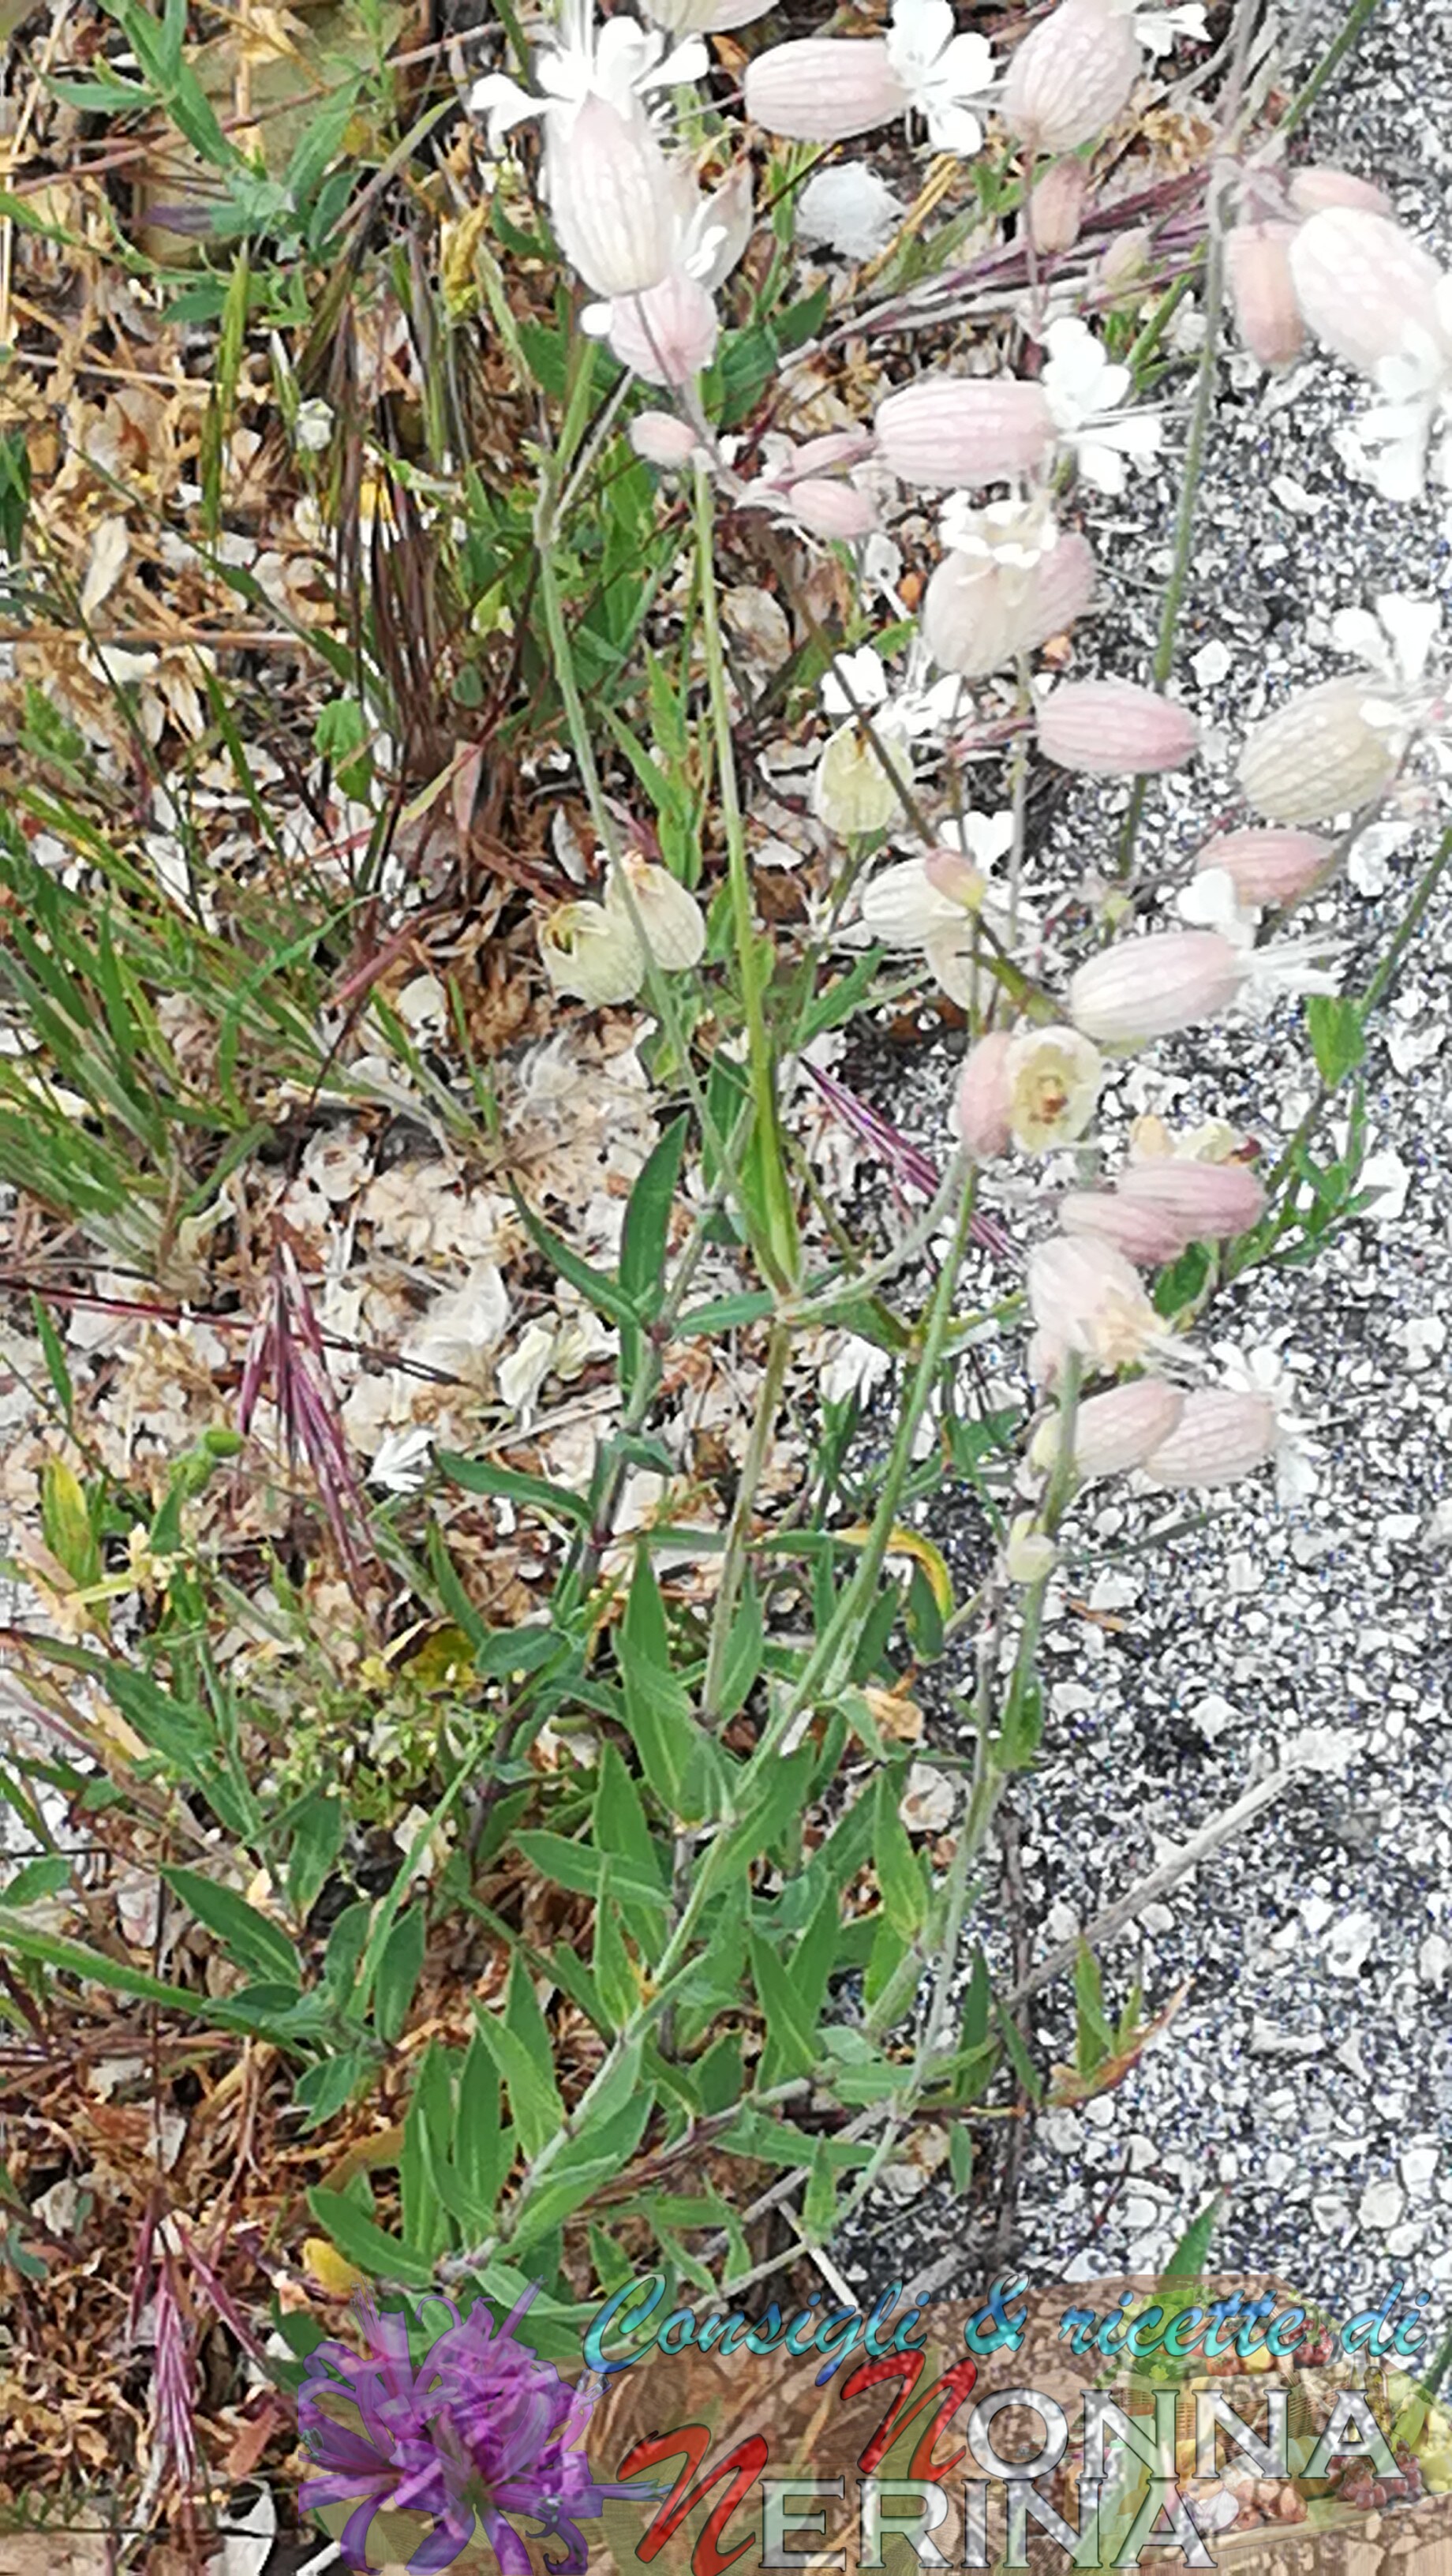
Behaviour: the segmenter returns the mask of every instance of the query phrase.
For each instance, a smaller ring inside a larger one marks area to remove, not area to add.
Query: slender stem
[[[1278,128],[1278,132],[1283,138],[1294,132],[1304,120],[1327,82],[1356,42],[1381,0],[1356,0],[1341,29],[1319,64],[1292,101]]]
[[[775,1719],[773,1730],[779,1740],[805,1711],[840,1688],[859,1624],[875,1595],[911,1465],[916,1436],[935,1385],[951,1325],[953,1295],[972,1223],[975,1175],[968,1166],[956,1221],[923,1331],[921,1354],[913,1383],[901,1415],[869,1536],[854,1574],[815,1649]],[[955,1163],[955,1171],[964,1172],[962,1161]]]
[[[1188,580],[1207,435],[1215,394],[1225,275],[1223,230],[1213,211],[1206,256],[1203,314],[1205,327],[1178,505],[1174,557],[1163,604],[1152,670],[1155,685],[1162,688],[1172,672],[1178,626]],[[1136,842],[1146,800],[1147,781],[1143,776],[1135,780],[1117,854],[1116,873],[1125,879],[1132,875]]]
[[[768,1344],[746,1455],[733,1505],[719,1585],[713,1607],[699,1715],[702,1724],[713,1728],[719,1721],[727,1655],[737,1599],[747,1563],[757,1493],[769,1451],[792,1346],[792,1333],[781,1319],[774,1325]]]
[[[716,750],[716,769],[727,849],[729,887],[748,1043],[748,1072],[755,1117],[754,1143],[765,1203],[768,1275],[779,1289],[791,1289],[800,1275],[800,1245],[794,1205],[786,1176],[775,1087],[773,1051],[765,1017],[763,955],[753,916],[750,872],[736,774],[724,648],[715,573],[711,482],[706,470],[698,465],[695,483],[695,514],[703,639]]]
[[[1403,960],[1452,857],[1452,829],[1448,829],[1422,876],[1402,921],[1361,1000],[1359,1010],[1363,1025],[1391,991]],[[1273,1211],[1280,1189],[1296,1174],[1301,1152],[1315,1131],[1336,1087],[1320,1081],[1311,1102],[1264,1184],[1268,1211]],[[1227,1284],[1255,1264],[1255,1235],[1251,1236],[1239,1258],[1234,1250],[1227,1257],[1225,1273]]]

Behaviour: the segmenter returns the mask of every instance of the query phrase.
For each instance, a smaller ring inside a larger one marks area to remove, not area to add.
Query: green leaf
[[[161,1874],[179,1900],[219,1939],[230,1958],[265,1979],[279,1980],[296,1990],[301,1987],[302,1971],[298,1952],[285,1933],[235,1891],[182,1866],[164,1867]]]
[[[1202,1243],[1192,1243],[1170,1264],[1159,1273],[1154,1284],[1153,1301],[1157,1312],[1166,1317],[1173,1317],[1196,1302],[1209,1279],[1213,1257],[1210,1248]]]
[[[620,1285],[645,1320],[653,1320],[660,1310],[670,1222],[689,1123],[683,1114],[665,1128],[638,1176],[628,1202],[622,1232],[619,1271]],[[633,1390],[644,1354],[644,1337],[636,1324],[622,1324],[621,1382],[627,1398]]]
[[[640,1545],[620,1636],[619,1651],[627,1728],[636,1747],[647,1783],[671,1814],[686,1816],[682,1802],[698,1736],[685,1687],[672,1670],[666,1613],[647,1549]]]
[[[752,1932],[749,1943],[753,1979],[766,2022],[768,2043],[762,2066],[762,2083],[765,2088],[810,2074],[819,2056],[812,2025],[805,2015],[787,1970],[769,1944]]]
[[[469,1492],[511,1501],[536,1514],[586,1528],[589,1522],[589,1506],[579,1494],[530,1474],[496,1466],[487,1460],[471,1459],[446,1451],[437,1453],[436,1463],[446,1478]]]
[[[100,1547],[92,1528],[84,1491],[73,1470],[60,1457],[47,1457],[42,1474],[41,1506],[42,1534],[50,1552],[79,1588],[87,1589],[101,1581]]]
[[[419,2064],[405,2122],[399,2169],[400,2194],[405,2240],[420,2253],[435,2259],[451,2242],[447,2199],[453,2118],[449,2051],[431,2040]]]
[[[608,1893],[599,1904],[595,1921],[592,1965],[596,1988],[611,2027],[616,2031],[623,2027],[640,2002],[640,1991],[625,1943],[619,1906]]]
[[[1076,1958],[1075,1983],[1077,2013],[1076,2062],[1079,2072],[1084,2075],[1092,2073],[1111,2053],[1113,2037],[1105,2014],[1100,1971],[1093,1952],[1081,1938]]]
[[[5,1888],[5,1903],[17,1909],[57,1896],[69,1888],[71,1881],[71,1864],[63,1854],[51,1854],[33,1859],[23,1865]]]
[[[995,1997],[993,2001],[993,2010],[1011,2063],[1022,2087],[1036,2107],[1043,2107],[1043,2089],[1037,2071],[1016,2023]]]
[[[323,2232],[346,2260],[368,2274],[408,2286],[427,2287],[433,2284],[433,2263],[379,2226],[343,2194],[316,2186],[308,2191],[308,2206]]]
[[[295,2102],[306,2114],[305,2128],[322,2127],[358,2096],[366,2083],[376,2079],[376,2061],[367,2051],[360,2048],[331,2055],[306,2070],[298,2079],[294,2089]]]
[[[73,1416],[74,1404],[73,1385],[60,1336],[46,1306],[36,1294],[31,1295],[31,1308],[47,1369],[64,1420],[69,1424]]]
[[[1307,1031],[1318,1071],[1328,1090],[1335,1090],[1345,1078],[1363,1062],[1365,1054],[1365,1034],[1359,1005],[1338,995],[1308,994],[1305,1005]]]
[[[897,1809],[902,1775],[897,1767],[879,1775],[875,1790],[876,1804],[873,1844],[875,1866],[886,1920],[905,1943],[911,1940],[926,1920],[928,1901],[922,1871]]]
[[[463,2194],[481,2213],[481,2225],[491,2217],[513,2161],[516,2133],[502,2121],[498,2063],[481,2032],[476,2031],[467,2048],[460,2078],[452,2161]]]
[[[748,1569],[727,1640],[716,1716],[724,1724],[745,1705],[760,1673],[765,1649],[765,1630],[761,1600],[753,1577]]]
[[[966,2195],[971,2186],[974,2160],[971,2135],[963,2122],[954,2121],[949,2127],[949,2168],[954,2187],[961,2197]]]
[[[1203,2276],[1223,2201],[1223,2194],[1217,2191],[1197,2215],[1180,2239],[1170,2257],[1162,2278],[1165,2282],[1197,2279]]]
[[[810,2242],[820,2245],[829,2241],[835,2230],[837,2219],[837,2201],[835,2175],[823,2143],[819,2143],[808,2178],[802,2206],[803,2231]]]
[[[595,1269],[538,1218],[515,1186],[510,1189],[520,1219],[535,1244],[556,1271],[610,1321],[620,1325],[638,1325],[643,1320],[636,1304],[616,1279]]]
[[[669,1899],[655,1877],[632,1867],[620,1854],[600,1851],[590,1844],[543,1831],[516,1831],[512,1839],[515,1846],[544,1879],[573,1891],[599,1899],[607,1886],[619,1898],[668,1912]]]
[[[377,1970],[373,2000],[374,2021],[380,2038],[392,2046],[401,2036],[423,1963],[426,1943],[426,1918],[423,1906],[415,1904],[401,1913],[389,1932]]]
[[[480,2011],[477,2027],[509,2092],[513,2124],[526,2157],[534,2157],[556,2135],[564,2120],[564,2107],[553,2076],[553,2054],[546,2026],[521,1958],[515,1954],[504,2017]]]
[[[657,1957],[664,1938],[664,1927],[655,1908],[669,1902],[670,1867],[665,1851],[653,1840],[636,1786],[617,1747],[606,1740],[601,1749],[598,1784],[592,1814],[592,1839],[602,1852],[621,1855],[634,1876],[644,1876],[660,1893],[650,1908],[635,1907],[625,1895],[620,1899],[624,1925],[648,1962]]]
[[[77,1942],[36,1929],[22,1916],[0,1903],[0,1954],[23,1958],[104,1988],[185,2012],[191,2019],[258,2035],[272,2035],[272,2024],[256,2018],[235,2000],[213,1998],[177,1987]]]
[[[295,1915],[304,1922],[334,1867],[343,1843],[345,1820],[342,1804],[336,1793],[315,1789],[304,1795],[280,1822],[292,1837],[286,1876],[288,1900]]]

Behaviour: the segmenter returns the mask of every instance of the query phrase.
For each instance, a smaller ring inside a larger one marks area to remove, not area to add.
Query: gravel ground
[[[1318,1475],[1313,1495],[1280,1509],[1265,1479],[1212,1512],[1209,1525],[1073,1586],[1099,1618],[1063,1614],[1048,1633],[1049,1712],[1042,1769],[1015,1790],[991,1921],[1018,1914],[1020,1957],[1041,1958],[1292,1755],[1306,1762],[1290,1790],[1106,1949],[1105,1992],[1116,2009],[1139,1971],[1151,2013],[1189,1987],[1173,2030],[1114,2093],[1033,2125],[1016,2175],[999,2159],[976,2218],[938,2182],[903,2206],[883,2195],[841,2257],[854,2281],[914,2272],[944,2294],[972,2294],[1003,2259],[1040,2281],[1157,2268],[1214,2183],[1228,2188],[1215,2259],[1223,2269],[1274,2267],[1332,2305],[1403,2277],[1438,2319],[1452,2304],[1452,1761],[1447,1722],[1452,1649],[1449,1333],[1452,1322],[1452,1050],[1447,1046],[1452,887],[1443,885],[1369,1051],[1366,1101],[1377,1201],[1310,1270],[1268,1271],[1219,1301],[1204,1339],[1273,1348],[1295,1380]],[[1211,727],[1208,761],[1152,796],[1140,842],[1146,884],[1159,887],[1237,807],[1232,758],[1247,724],[1295,687],[1345,665],[1328,646],[1325,619],[1387,591],[1452,592],[1448,498],[1393,508],[1355,478],[1345,431],[1369,397],[1341,366],[1314,359],[1277,384],[1234,355],[1223,364],[1174,687]],[[1452,242],[1452,15],[1429,0],[1389,0],[1316,107],[1306,148],[1389,186],[1400,218],[1448,260]],[[1161,1106],[1173,1117],[1222,1116],[1258,1136],[1272,1161],[1306,1105],[1304,1036],[1293,1004],[1253,1031],[1243,1022],[1154,1050],[1153,1073],[1124,1081],[1107,1117]],[[1141,480],[1086,521],[1117,578],[1093,651],[1103,669],[1148,679],[1176,498],[1167,473]],[[1428,811],[1389,855],[1366,851],[1315,919],[1335,922],[1355,991],[1391,935],[1438,836]],[[1073,880],[1106,848],[1123,799],[1086,785],[1060,806],[1030,883]],[[1107,1485],[1076,1526],[1090,1542],[1120,1549],[1172,1516]],[[938,1138],[954,1067],[940,1053],[896,1116]],[[1063,1983],[1026,2013],[1041,2054],[1073,2055]],[[1301,42],[1309,64],[1338,24],[1318,9]],[[935,1518],[951,1547],[953,1507]]]

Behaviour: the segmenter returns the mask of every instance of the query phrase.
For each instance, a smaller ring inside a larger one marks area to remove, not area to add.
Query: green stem
[[[695,516],[703,641],[715,742],[717,776],[727,850],[730,899],[748,1043],[748,1078],[755,1115],[753,1143],[761,1181],[767,1239],[761,1248],[772,1284],[789,1292],[800,1276],[800,1245],[794,1205],[787,1181],[775,1087],[773,1052],[764,1009],[765,962],[754,920],[744,820],[740,806],[715,568],[712,493],[708,472],[698,465],[695,483]]]
[[[725,1555],[712,1614],[700,1708],[700,1722],[709,1728],[718,1724],[726,1660],[736,1605],[747,1563],[756,1498],[776,1424],[776,1417],[792,1349],[792,1334],[785,1322],[777,1321],[770,1335],[746,1454],[728,1528]]]
[[[1292,101],[1278,128],[1280,137],[1288,137],[1302,123],[1328,80],[1354,45],[1379,4],[1379,0],[1356,0],[1344,24],[1319,64]]]
[[[786,1697],[770,1731],[779,1740],[805,1711],[840,1688],[850,1661],[850,1646],[875,1595],[911,1467],[914,1442],[937,1378],[951,1324],[954,1290],[969,1236],[974,1200],[974,1173],[961,1155],[952,1167],[962,1186],[956,1221],[923,1331],[921,1356],[898,1426],[869,1536],[851,1580],[791,1693]]]
[[[1178,626],[1188,580],[1207,435],[1214,401],[1225,278],[1223,232],[1217,211],[1212,208],[1210,233],[1206,254],[1204,301],[1205,337],[1201,352],[1177,514],[1174,558],[1163,604],[1152,670],[1155,685],[1162,689],[1172,672]],[[1136,843],[1146,801],[1147,780],[1136,778],[1117,853],[1116,873],[1126,879],[1132,874]]]

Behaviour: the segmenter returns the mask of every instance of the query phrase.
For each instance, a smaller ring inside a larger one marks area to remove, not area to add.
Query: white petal
[[[497,145],[504,135],[520,123],[540,113],[542,103],[505,75],[496,74],[483,77],[473,85],[467,95],[466,106],[469,114],[488,116],[488,138],[491,146]]]
[[[1433,644],[1441,625],[1441,607],[1437,601],[1414,599],[1401,594],[1388,594],[1377,597],[1376,607],[1382,626],[1391,638],[1400,675],[1409,687],[1416,685],[1426,668]]]
[[[1370,611],[1352,608],[1337,611],[1329,621],[1332,639],[1339,649],[1354,656],[1379,674],[1392,677],[1391,662],[1386,634]]]
[[[936,150],[953,153],[962,158],[970,158],[979,151],[983,138],[982,122],[969,108],[957,103],[932,101],[925,108],[929,139]]]

